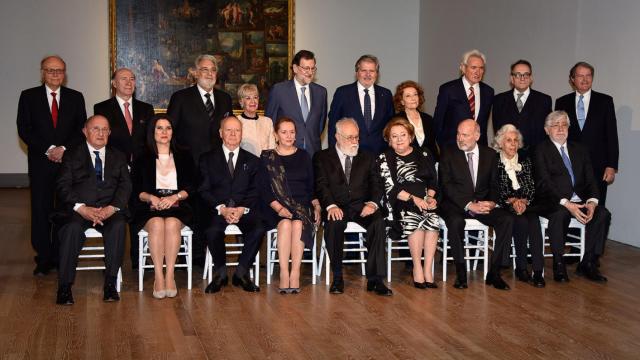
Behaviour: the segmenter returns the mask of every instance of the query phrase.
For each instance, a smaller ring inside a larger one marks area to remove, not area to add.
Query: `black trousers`
[[[31,193],[31,244],[37,255],[36,260],[37,264],[42,265],[54,265],[57,261],[58,244],[57,235],[52,229],[53,225],[48,218],[54,209],[56,180],[58,173],[59,165],[48,160],[43,162],[41,161],[36,164],[29,164],[30,167],[38,167],[37,171],[31,168],[29,174]]]
[[[86,239],[84,233],[86,229],[93,227],[91,223],[83,218],[78,214],[74,212],[68,221],[60,228],[59,233],[60,246],[59,249],[59,265],[58,278],[60,284],[72,284],[75,279],[76,269],[78,262],[78,256]],[[116,213],[109,218],[104,222],[104,226],[96,225],[96,230],[100,231],[102,235],[104,243],[105,263],[105,280],[116,277],[121,266],[124,252],[126,233],[126,220],[122,215]]]
[[[604,206],[596,206],[592,220],[586,226],[585,250],[584,261],[594,261],[603,253],[605,241],[607,237],[611,214]],[[555,259],[560,259],[564,254],[564,248],[569,225],[572,215],[564,206],[558,205],[556,208],[545,215],[549,221],[547,233],[550,239],[552,253]]]
[[[538,213],[526,211],[520,215],[514,215],[513,234],[516,256],[516,269],[527,270],[527,239],[529,243],[529,251],[532,257],[532,267],[533,271],[542,271],[544,266],[544,262],[542,244],[542,235]]]
[[[342,220],[326,220],[324,223],[324,235],[334,277],[342,275],[342,266],[344,242],[344,231],[349,221],[356,222],[367,230],[366,237],[367,256],[366,271],[366,275],[369,280],[381,280],[386,274],[385,249],[386,234],[384,222],[378,210],[372,214],[366,217],[360,217],[359,214],[347,216],[346,212]]]
[[[258,218],[251,213],[242,216],[236,225],[242,233],[242,237],[244,245],[243,249],[238,261],[239,264],[236,270],[237,276],[244,276],[247,272],[260,248],[265,232],[266,232],[262,223]],[[219,215],[215,215],[210,225],[204,232],[212,258],[214,266],[214,272],[218,274],[223,278],[227,276],[226,271],[226,252],[224,239],[225,237],[225,229],[229,225],[223,217]]]
[[[459,211],[443,211],[443,217],[448,230],[448,241],[456,264],[464,264],[464,238],[465,218],[472,218],[476,219],[485,225],[489,226],[493,226],[496,236],[493,253],[491,259],[491,267],[492,271],[499,271],[503,257],[510,247],[514,220],[512,214],[505,210],[499,208],[495,208],[488,214],[477,214],[473,217]]]

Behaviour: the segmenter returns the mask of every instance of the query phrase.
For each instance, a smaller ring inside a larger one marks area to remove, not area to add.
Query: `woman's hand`
[[[167,209],[173,206],[178,200],[177,195],[174,194],[169,196],[163,197],[160,199],[159,204],[160,209]]]
[[[430,196],[429,195],[426,199],[427,206],[428,206],[427,210],[433,210],[437,208],[437,200],[434,198]]]
[[[161,199],[156,196],[153,195],[149,195],[148,201],[150,205],[150,208],[156,210],[161,210],[160,205],[160,203]]]

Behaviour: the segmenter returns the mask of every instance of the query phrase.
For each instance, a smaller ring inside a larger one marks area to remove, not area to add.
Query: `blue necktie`
[[[103,166],[102,161],[100,157],[100,152],[98,151],[93,151],[95,155],[95,169],[96,177],[98,182],[102,182],[102,178]]]
[[[585,109],[583,100],[584,96],[585,95],[579,95],[579,100],[577,104],[577,116],[579,125],[581,130],[583,129],[586,118],[585,113]]]
[[[364,89],[365,94],[364,99],[364,121],[368,129],[372,128],[371,127],[372,118],[371,99],[369,93],[369,89]]]
[[[560,149],[563,162],[568,171],[571,178],[572,185],[575,185],[575,179],[573,171],[571,162],[565,151],[565,146],[561,146]]]
[[[306,122],[309,112],[309,107],[307,99],[305,95],[305,91],[306,89],[305,87],[301,87],[301,92],[300,99],[301,109],[303,117],[303,120]]]

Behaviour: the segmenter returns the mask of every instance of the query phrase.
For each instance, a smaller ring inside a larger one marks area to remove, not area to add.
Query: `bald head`
[[[220,131],[220,136],[222,139],[223,143],[227,148],[231,150],[235,150],[240,144],[242,139],[242,124],[240,120],[236,117],[232,115],[224,118],[221,122]]]
[[[98,150],[105,146],[107,144],[110,133],[110,127],[107,118],[101,115],[95,115],[88,118],[82,131],[86,138],[87,143],[94,148]]]
[[[480,137],[480,126],[475,120],[471,119],[467,119],[460,122],[458,126],[457,133],[457,144],[459,149],[467,152],[473,150],[476,146],[476,144]]]

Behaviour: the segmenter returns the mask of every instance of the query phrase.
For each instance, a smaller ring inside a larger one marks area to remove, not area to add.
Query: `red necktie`
[[[473,86],[469,88],[470,90],[469,97],[468,95],[468,100],[470,108],[471,114],[472,114],[472,118],[475,119],[475,97],[474,90]]]
[[[124,106],[125,109],[124,114],[125,118],[130,135],[132,134],[132,130],[133,122],[131,114],[129,110],[130,103],[126,102],[125,101]]]
[[[53,97],[51,109],[51,113],[53,122],[53,127],[55,128],[57,127],[58,115],[58,103],[56,99],[56,95],[57,95],[55,92],[51,92],[52,97]]]

